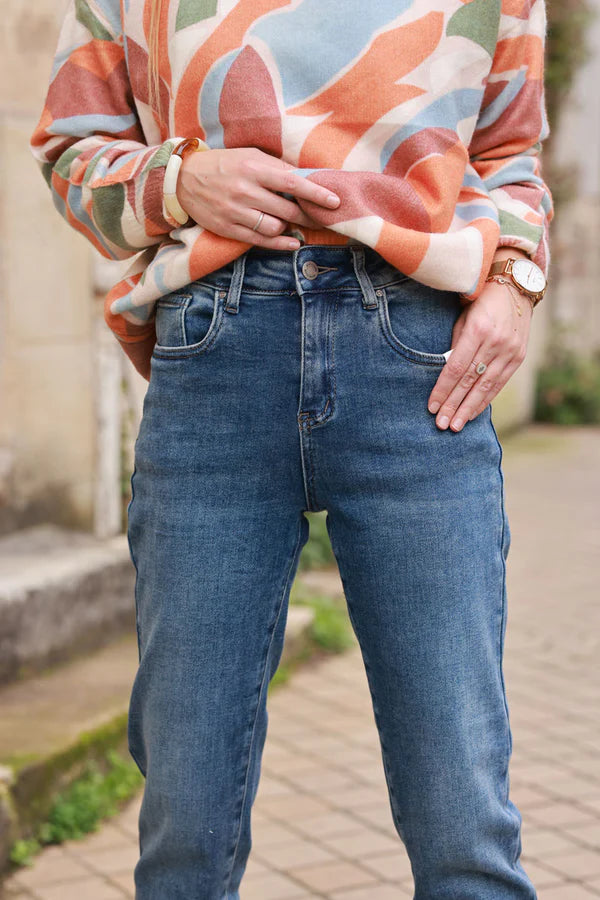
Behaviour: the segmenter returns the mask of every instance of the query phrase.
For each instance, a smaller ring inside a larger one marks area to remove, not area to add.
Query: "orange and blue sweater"
[[[42,113],[29,142],[61,215],[108,259],[136,258],[105,298],[104,317],[125,351],[140,366],[140,352],[149,359],[154,341],[155,302],[159,297],[205,275],[241,255],[250,245],[217,235],[192,221],[181,227],[163,206],[163,183],[166,165],[174,140],[199,135],[213,148],[257,147],[292,164],[298,174],[334,190],[342,201],[333,211],[299,200],[321,229],[292,228],[308,244],[363,242],[401,271],[434,288],[458,291],[467,302],[478,298],[498,245],[523,249],[547,274],[549,261],[548,226],[554,214],[552,196],[542,176],[540,152],[548,133],[544,89],[544,51],[547,22],[543,0],[163,0],[160,34],[160,116],[149,105],[147,82],[150,0],[68,0]]]

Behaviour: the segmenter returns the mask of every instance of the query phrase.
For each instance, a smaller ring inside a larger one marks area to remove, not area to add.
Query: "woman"
[[[383,0],[370,4],[342,0],[76,0],[67,9],[44,108],[30,143],[62,215],[108,258],[139,256],[106,298],[105,319],[136,367],[149,381],[135,454],[128,534],[134,564],[140,665],[131,694],[129,748],[146,779],[135,880],[137,900],[219,900],[237,898],[251,843],[250,819],[267,727],[266,692],[282,649],[289,591],[309,529],[305,511],[324,511],[368,677],[394,822],[411,860],[417,900],[532,900],[536,892],[519,861],[521,814],[509,798],[508,767],[512,743],[502,670],[510,528],[504,506],[502,456],[489,404],[525,358],[532,313],[545,288],[552,198],[541,176],[539,150],[548,133],[543,92],[544,0]]]

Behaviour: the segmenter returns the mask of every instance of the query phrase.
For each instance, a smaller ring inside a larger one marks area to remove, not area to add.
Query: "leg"
[[[328,512],[328,526],[344,583],[351,617],[362,651],[371,692],[394,819],[412,861],[418,900],[453,897],[465,900],[536,897],[519,863],[521,814],[508,798],[508,766],[512,743],[501,666],[506,618],[504,564],[508,550],[508,531],[493,493],[484,490],[432,510],[429,498],[420,504],[415,495],[388,501],[383,509],[363,503],[355,518],[349,510]]]
[[[204,356],[155,359],[136,448],[128,529],[131,552],[137,569],[136,599],[140,662],[130,697],[129,748],[146,780],[139,825],[141,855],[135,870],[136,900],[239,900],[239,887],[251,846],[250,815],[259,780],[261,756],[267,729],[266,690],[281,656],[289,593],[301,548],[308,537],[296,424],[298,374],[287,355],[295,346],[296,332],[285,317],[299,314],[288,302],[270,298],[269,319],[260,304],[247,302],[221,326],[218,342]],[[264,343],[275,328],[290,336],[277,342],[278,352],[270,355]],[[262,350],[262,367],[255,365]]]
[[[458,434],[438,430],[426,407],[427,399],[442,366],[432,358],[422,363],[415,353],[398,354],[389,344],[377,318],[369,319],[359,305],[347,305],[336,342],[337,414],[313,434],[317,491],[328,511],[328,528],[343,580],[352,622],[360,644],[370,687],[394,821],[410,857],[416,884],[415,900],[535,900],[535,890],[519,862],[521,813],[509,799],[508,767],[512,744],[502,668],[506,615],[505,567],[510,543],[510,531],[504,505],[501,449],[492,423],[490,406]],[[434,319],[422,320],[423,330],[439,321],[440,334],[431,340],[431,349],[448,347],[452,318],[441,304]],[[419,321],[420,312],[407,292],[406,326]],[[429,297],[424,288],[415,303]]]

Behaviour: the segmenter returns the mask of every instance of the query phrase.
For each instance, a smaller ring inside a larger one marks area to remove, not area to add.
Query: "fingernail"
[[[430,412],[434,414],[438,411],[440,407],[440,403],[437,401],[432,401],[428,408]]]
[[[327,205],[331,207],[336,207],[340,202],[340,198],[335,195],[331,194],[327,197],[326,201]]]
[[[439,427],[443,429],[447,427],[449,423],[449,418],[446,416],[442,416],[439,421],[438,423]]]
[[[299,248],[301,246],[299,241],[297,240],[291,240],[288,245],[290,249],[294,250]]]
[[[463,425],[464,424],[462,419],[458,418],[454,420],[453,419],[452,426],[454,429],[459,430]]]

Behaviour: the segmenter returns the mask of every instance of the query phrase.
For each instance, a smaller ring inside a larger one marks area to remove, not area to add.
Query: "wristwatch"
[[[512,283],[518,290],[532,301],[534,306],[542,299],[547,287],[547,280],[541,268],[530,259],[518,258],[509,258],[495,261],[491,266],[486,280],[498,275],[505,276],[507,281]]]

